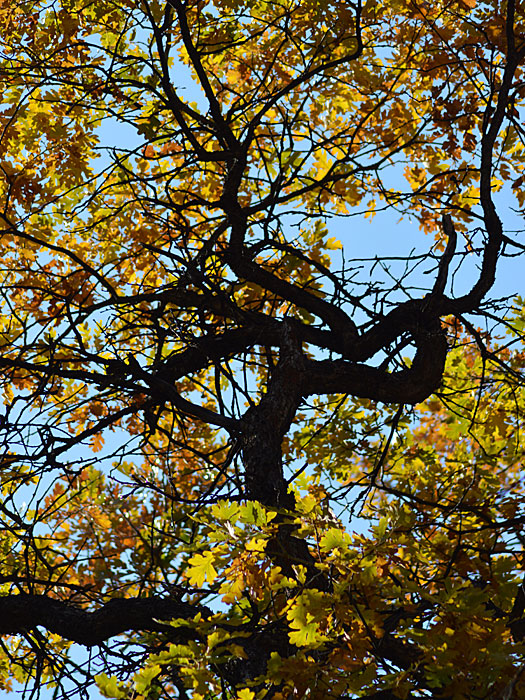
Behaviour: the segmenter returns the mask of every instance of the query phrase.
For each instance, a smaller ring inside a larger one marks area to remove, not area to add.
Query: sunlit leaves
[[[322,644],[328,638],[322,633],[330,621],[330,611],[333,606],[329,596],[315,589],[302,592],[290,605],[286,614],[290,628],[289,638],[292,643],[300,647],[305,646],[313,648]]]
[[[212,552],[207,552],[203,555],[197,554],[190,558],[188,562],[189,566],[187,573],[190,585],[201,587],[205,580],[212,584],[217,575],[217,572],[213,565],[214,555]]]
[[[341,548],[346,548],[350,541],[349,535],[342,529],[331,528],[321,536],[319,544],[322,550],[329,552]]]
[[[96,682],[99,689],[104,696],[108,698],[114,698],[118,700],[127,696],[127,691],[123,689],[116,676],[109,677],[105,674],[100,674],[95,677]]]

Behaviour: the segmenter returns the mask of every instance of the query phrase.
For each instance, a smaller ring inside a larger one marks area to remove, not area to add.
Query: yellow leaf
[[[219,591],[222,596],[223,603],[233,603],[241,598],[245,587],[243,577],[239,576],[233,581],[226,581],[221,584]]]
[[[246,543],[245,547],[247,551],[256,551],[260,552],[264,551],[266,544],[266,540],[262,538],[255,537]]]
[[[147,667],[135,675],[134,680],[135,688],[137,692],[143,694],[150,689],[152,683],[159,674],[161,669],[159,665],[155,664],[155,665]]]
[[[320,547],[322,551],[328,552],[336,549],[343,549],[349,545],[351,541],[350,535],[340,528],[330,528],[325,532],[320,541]]]
[[[335,250],[342,249],[342,242],[334,237],[330,237],[326,242],[326,248],[330,250]]]
[[[105,697],[117,700],[123,699],[128,695],[127,691],[123,689],[122,684],[118,682],[117,677],[115,676],[108,677],[105,673],[94,675],[94,679],[100,691]]]
[[[205,580],[211,584],[215,579],[217,575],[217,572],[213,565],[214,555],[213,553],[208,551],[203,554],[195,554],[188,560],[190,565],[185,575],[188,578],[191,585],[202,586]]]
[[[327,617],[325,594],[315,591],[305,591],[295,601],[286,614],[291,630],[289,633],[290,642],[298,646],[318,646],[324,642],[328,638],[320,631],[320,627],[325,625]]]
[[[254,692],[250,690],[245,688],[246,689],[243,689],[237,693],[237,700],[252,700],[256,697]]]

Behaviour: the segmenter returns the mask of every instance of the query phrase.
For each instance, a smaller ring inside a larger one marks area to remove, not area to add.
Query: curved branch
[[[441,327],[439,320],[435,320],[426,330],[421,330],[416,339],[417,349],[411,368],[392,373],[360,363],[351,362],[344,360],[324,361],[306,360],[305,395],[337,393],[348,393],[361,398],[368,398],[386,403],[416,404],[424,400],[440,387],[448,348],[445,334]]]
[[[280,278],[260,266],[243,255],[233,252],[228,257],[228,263],[238,276],[255,283],[319,317],[339,336],[341,345],[340,351],[344,353],[357,341],[357,330],[353,321],[343,310],[331,303],[294,284]]]
[[[494,285],[497,265],[504,240],[502,223],[498,215],[492,196],[492,182],[494,149],[497,138],[506,115],[509,103],[509,97],[516,71],[525,53],[524,47],[517,53],[514,48],[514,2],[509,2],[507,12],[507,33],[508,55],[494,113],[490,117],[492,110],[490,103],[486,107],[484,118],[481,145],[480,184],[480,199],[487,236],[480,272],[477,280],[468,293],[455,300],[451,300],[452,313],[463,313],[473,310]]]

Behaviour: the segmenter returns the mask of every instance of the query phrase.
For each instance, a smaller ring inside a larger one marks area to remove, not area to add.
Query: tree
[[[521,118],[524,96],[525,19],[521,3],[467,0],[302,1],[228,0],[100,0],[96,3],[29,0],[2,4],[1,221],[2,299],[0,376],[3,394],[0,607],[2,690],[22,682],[31,698],[47,686],[59,697],[87,696],[94,682],[106,697],[244,700],[303,698],[525,698],[525,597],[521,583],[523,507],[524,300],[493,299],[498,262],[524,249],[495,206],[500,190],[522,212],[525,153]],[[356,218],[394,211],[420,227],[423,252],[401,259],[355,255]]]

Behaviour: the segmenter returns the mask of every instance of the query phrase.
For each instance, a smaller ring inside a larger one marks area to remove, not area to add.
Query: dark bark
[[[180,640],[193,636],[188,627],[178,628],[161,623],[179,618],[187,620],[192,618],[200,612],[205,616],[211,615],[210,611],[202,606],[189,604],[173,599],[151,598],[133,599],[115,598],[91,613],[76,606],[42,595],[18,594],[0,597],[0,634],[15,634],[41,627],[64,638],[89,647],[98,645],[120,634],[133,631],[149,631],[168,632]]]
[[[300,344],[294,334],[293,327],[285,321],[282,325],[282,339],[281,354],[278,364],[272,371],[267,386],[267,390],[258,405],[250,408],[242,418],[240,440],[245,471],[246,496],[250,499],[257,500],[266,505],[276,507],[294,507],[287,493],[287,487],[283,473],[281,443],[290,426],[303,397],[303,386],[305,374],[305,359],[301,351]]]

